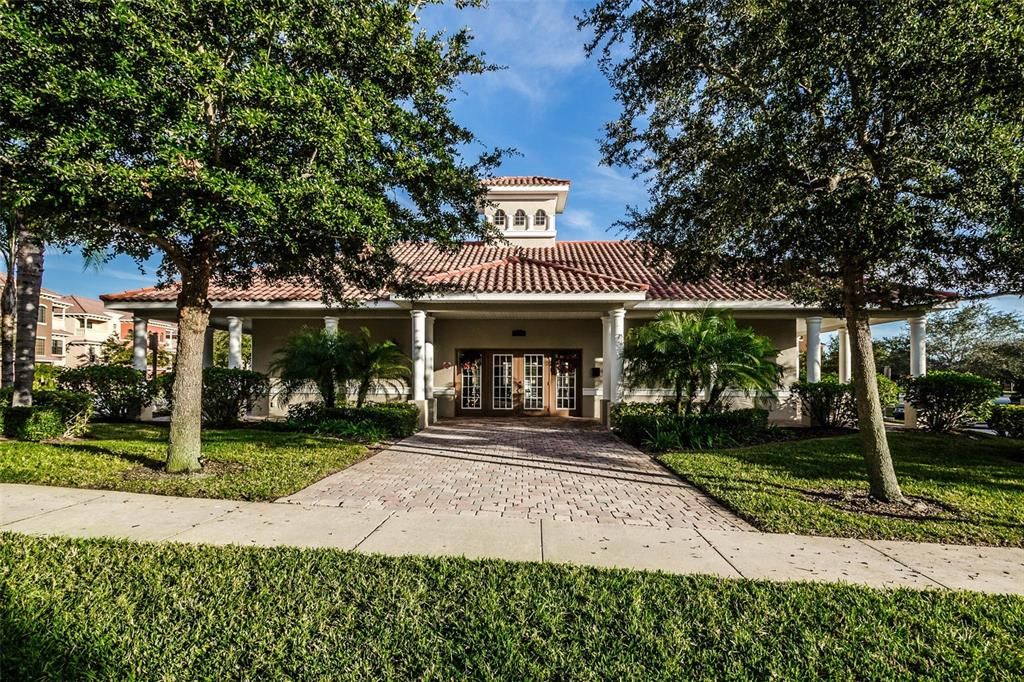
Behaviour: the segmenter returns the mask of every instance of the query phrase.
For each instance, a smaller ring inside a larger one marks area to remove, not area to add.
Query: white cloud
[[[632,206],[645,204],[647,200],[647,192],[642,178],[633,178],[628,170],[602,165],[596,160],[592,160],[586,168],[573,182],[573,190],[577,196],[617,204],[624,208],[628,205]]]
[[[469,27],[474,38],[473,48],[484,53],[488,62],[505,68],[473,81],[472,85],[493,91],[510,91],[527,99],[532,106],[540,106],[558,94],[558,83],[586,61],[583,47],[586,37],[577,30],[575,16],[586,6],[569,0],[494,0],[483,8],[457,11],[447,7],[425,9],[422,16],[425,26],[433,30],[442,29],[450,30],[464,25]]]

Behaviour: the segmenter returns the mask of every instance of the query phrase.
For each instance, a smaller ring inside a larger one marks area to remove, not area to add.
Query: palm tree
[[[351,377],[351,364],[350,341],[346,332],[304,328],[287,339],[282,348],[276,352],[277,357],[271,366],[271,371],[277,374],[281,382],[280,401],[284,404],[296,393],[311,383],[316,386],[326,407],[332,408],[336,406],[339,386],[343,391]]]
[[[360,333],[351,338],[350,343],[351,357],[350,362],[351,378],[357,385],[357,408],[362,406],[370,389],[393,385],[410,377],[409,360],[393,341],[373,342],[369,330],[364,326]]]
[[[779,384],[782,369],[774,363],[775,350],[767,338],[758,336],[752,330],[738,327],[733,319],[723,312],[704,310],[696,313],[662,312],[654,322],[631,330],[627,337],[624,352],[624,377],[628,386],[670,386],[673,390],[673,406],[676,414],[692,414],[697,394],[703,390],[706,397],[704,409],[709,411],[720,409],[725,388],[736,388],[746,392],[761,391],[772,392]]]

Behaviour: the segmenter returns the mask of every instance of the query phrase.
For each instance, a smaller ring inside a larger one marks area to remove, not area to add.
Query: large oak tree
[[[936,290],[976,295],[995,292],[1012,280],[999,270],[1011,261],[1021,213],[1022,93],[1024,89],[1024,51],[1019,4],[955,0],[643,0],[604,0],[583,16],[582,25],[594,31],[591,54],[597,54],[622,106],[622,115],[608,126],[603,152],[606,163],[627,165],[650,179],[650,208],[633,212],[626,224],[641,238],[673,257],[675,276],[692,279],[714,271],[788,290],[797,302],[818,306],[845,318],[851,339],[859,425],[872,496],[887,501],[904,499],[892,466],[877,392],[869,320],[872,309],[928,306]]]
[[[470,49],[467,33],[431,34],[418,29],[416,13],[423,1],[321,0],[31,0],[2,6],[7,68],[33,72],[17,103],[44,131],[48,199],[88,252],[124,252],[142,260],[158,254],[163,281],[179,281],[178,310],[179,338],[167,470],[199,469],[202,339],[210,319],[210,285],[248,286],[257,278],[271,281],[314,280],[331,300],[344,300],[347,283],[372,291],[409,287],[390,251],[397,242],[432,240],[444,245],[490,236],[476,217],[482,189],[477,179],[494,167],[496,151],[465,162],[459,150],[472,149],[475,137],[450,115],[450,95],[460,78],[489,68]]]

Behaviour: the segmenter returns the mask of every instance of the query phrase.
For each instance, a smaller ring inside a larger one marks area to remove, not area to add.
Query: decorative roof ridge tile
[[[639,290],[645,291],[649,290],[650,285],[610,275],[595,272],[577,267],[554,262],[537,259],[532,257],[523,256],[516,259],[520,260],[530,262],[541,266],[574,273],[635,287]]]
[[[490,269],[515,262],[519,261],[519,256],[511,256],[447,271],[435,273],[424,277],[424,283],[436,283],[444,280],[458,277],[463,275]]]

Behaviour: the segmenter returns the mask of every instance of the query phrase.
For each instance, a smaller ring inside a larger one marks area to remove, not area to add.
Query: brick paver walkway
[[[617,524],[663,528],[695,528],[699,530],[754,530],[751,526],[704,494],[676,477],[643,453],[626,444],[592,421],[561,419],[464,419],[444,421],[394,445],[366,460],[279,501],[350,508],[453,513],[469,515]]]

